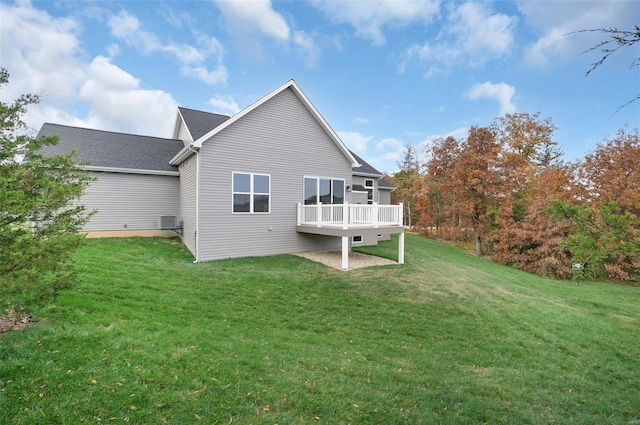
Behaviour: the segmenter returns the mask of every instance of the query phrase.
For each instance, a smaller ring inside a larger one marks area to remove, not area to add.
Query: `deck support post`
[[[400,233],[399,232],[399,237],[398,256],[398,263],[400,264],[404,264],[404,232]]]
[[[342,236],[342,269],[347,271],[349,267],[348,263],[349,255],[349,237],[347,236]]]

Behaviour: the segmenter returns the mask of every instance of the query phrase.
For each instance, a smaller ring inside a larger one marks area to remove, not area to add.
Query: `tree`
[[[453,206],[455,202],[455,198],[452,192],[453,188],[453,173],[461,151],[459,142],[454,138],[450,136],[446,138],[436,138],[429,147],[425,148],[429,159],[424,166],[426,173],[419,188],[415,188],[417,195],[416,209],[420,212],[418,226],[423,234],[447,238],[452,236],[457,222],[453,212]]]
[[[460,219],[462,229],[472,231],[475,244],[475,255],[483,256],[483,241],[488,231],[490,231],[495,219],[497,195],[500,190],[500,180],[497,176],[500,147],[496,139],[495,131],[487,127],[478,127],[472,126],[469,131],[466,143],[462,148],[454,169],[452,186],[456,199],[454,206],[454,212]]]
[[[0,305],[12,304],[20,307],[32,303],[40,303],[52,297],[57,291],[70,285],[74,279],[74,270],[71,255],[84,239],[79,231],[90,215],[76,202],[92,178],[73,159],[73,153],[45,158],[37,152],[41,147],[57,143],[57,137],[44,137],[35,139],[29,135],[27,127],[21,119],[28,106],[39,103],[38,95],[27,94],[21,96],[12,103],[0,102],[0,289],[2,295]],[[9,74],[6,69],[0,67],[0,89],[9,82]]]
[[[403,203],[405,207],[405,224],[412,226],[417,222],[416,199],[415,192],[413,188],[420,175],[420,165],[415,147],[406,143],[404,150],[404,155],[403,160],[397,163],[399,170],[389,178],[396,188],[391,194],[391,199],[392,203]]]
[[[640,41],[640,25],[634,25],[634,28],[630,30],[622,30],[615,27],[609,28],[602,28],[577,31],[573,33],[594,32],[600,32],[610,37],[600,42],[596,45],[584,51],[583,53],[599,50],[603,55],[598,61],[594,62],[589,70],[584,74],[587,76],[603,64],[609,57],[609,56],[623,47],[631,47]],[[640,99],[640,94],[637,94],[636,97],[619,107],[618,110]],[[640,65],[640,56],[633,58],[630,68]]]
[[[579,181],[584,187],[584,195],[590,204],[598,207],[604,203],[612,201],[616,202],[623,212],[629,212],[640,218],[640,134],[638,129],[630,130],[620,129],[615,137],[606,139],[597,145],[596,149],[587,155],[579,165]]]

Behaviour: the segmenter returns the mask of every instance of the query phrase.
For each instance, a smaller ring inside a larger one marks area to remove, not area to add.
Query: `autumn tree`
[[[460,143],[454,138],[450,136],[446,138],[435,138],[430,145],[425,148],[428,159],[424,166],[425,171],[420,187],[413,187],[417,194],[417,208],[420,214],[418,225],[422,232],[427,235],[434,235],[447,238],[452,236],[452,230],[455,226],[457,221],[452,208],[455,202],[455,198],[452,194],[453,184],[453,173],[460,154]]]
[[[577,165],[576,183],[581,187],[573,203],[561,202],[554,204],[552,211],[556,218],[571,224],[574,228],[573,234],[567,237],[562,243],[570,252],[575,261],[584,264],[584,272],[591,277],[608,277],[625,280],[640,279],[640,168],[640,135],[637,129],[632,131],[620,130],[614,138],[606,139],[601,143]]]
[[[558,201],[570,202],[573,198],[573,192],[567,187],[572,178],[572,169],[566,165],[562,167],[546,167],[539,171],[532,180],[530,188],[530,196],[523,211],[519,211],[510,205],[511,200],[507,198],[504,202],[501,215],[498,221],[498,228],[494,235],[493,258],[497,261],[544,277],[569,278],[571,274],[571,255],[567,248],[560,243],[572,233],[573,225],[561,220],[554,220],[548,212],[551,205]]]
[[[68,286],[74,280],[74,270],[71,255],[83,240],[83,236],[79,233],[81,227],[88,219],[83,207],[75,202],[91,179],[73,160],[73,154],[45,157],[37,153],[42,146],[58,143],[56,137],[44,137],[37,139],[30,137],[26,126],[21,119],[28,106],[38,103],[39,96],[27,94],[21,96],[12,103],[0,102],[0,294],[0,305],[5,307],[9,304],[19,307],[29,303],[46,301],[59,290]],[[0,69],[0,88],[9,82],[9,72],[5,69]]]
[[[496,138],[494,130],[488,127],[474,127],[470,128],[466,142],[462,147],[453,171],[452,188],[452,193],[456,198],[452,207],[454,215],[459,217],[460,223],[460,230],[464,232],[472,232],[475,245],[475,254],[481,257],[484,253],[483,246],[483,239],[491,229],[494,222],[497,209],[497,196],[501,189],[501,183],[498,173],[500,146]]]

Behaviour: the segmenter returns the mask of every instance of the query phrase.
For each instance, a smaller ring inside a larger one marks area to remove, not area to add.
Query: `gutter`
[[[158,175],[171,176],[179,176],[179,171],[150,170],[146,169],[139,169],[125,168],[113,167],[97,166],[87,165],[82,167],[84,169],[88,171],[101,172],[121,173],[134,174]]]

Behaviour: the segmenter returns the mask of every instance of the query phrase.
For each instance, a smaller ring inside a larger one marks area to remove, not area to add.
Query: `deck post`
[[[349,253],[349,237],[347,236],[342,236],[342,269],[347,271],[349,267],[348,263]]]
[[[399,234],[399,238],[398,255],[398,263],[400,264],[404,264],[404,232],[403,232]]]

